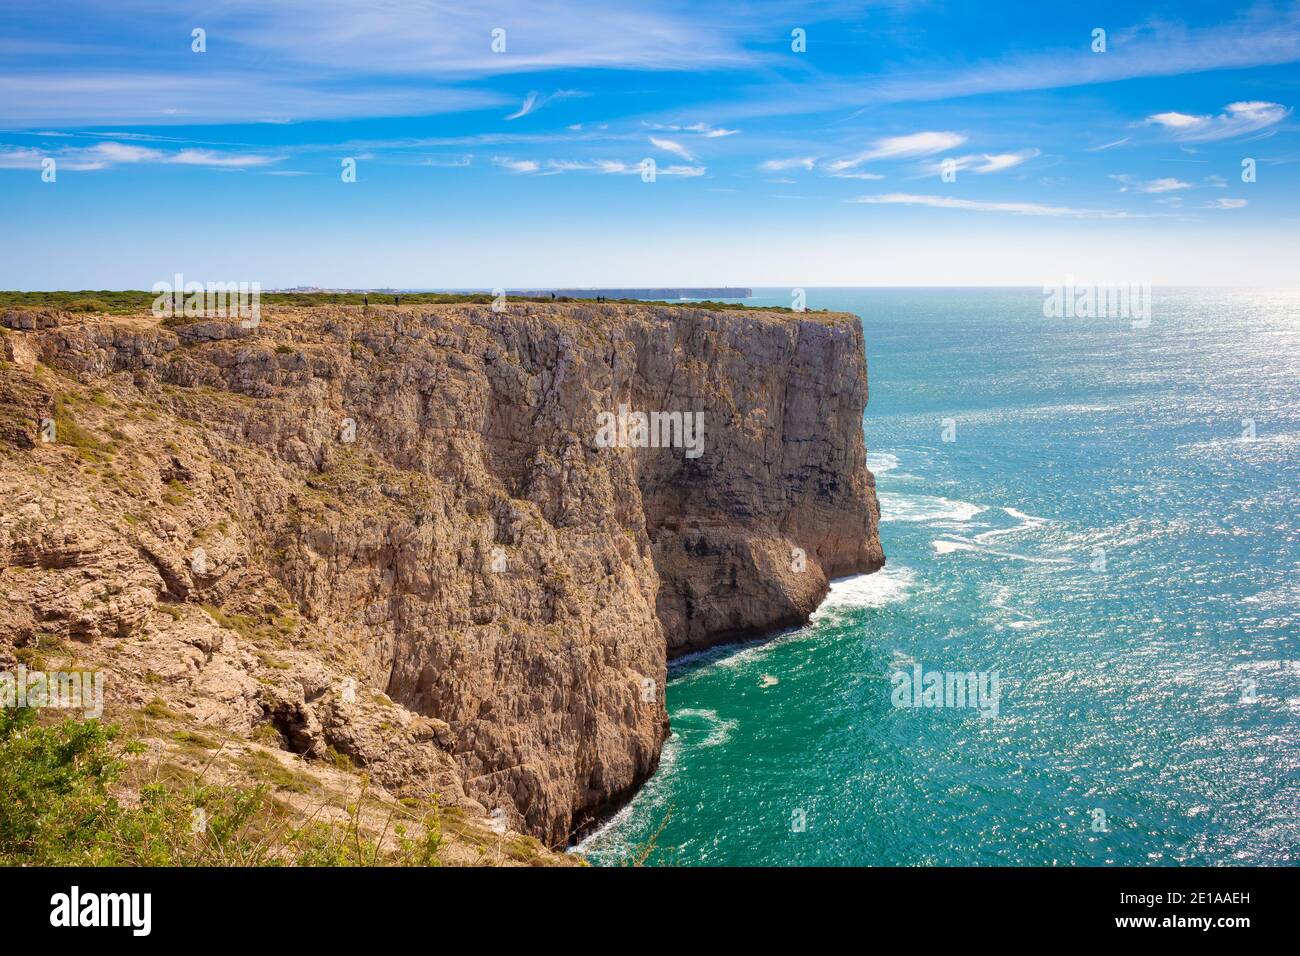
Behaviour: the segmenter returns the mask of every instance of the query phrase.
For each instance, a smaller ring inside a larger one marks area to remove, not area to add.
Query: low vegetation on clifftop
[[[0,290],[0,308],[39,308],[58,309],[76,313],[95,313],[123,315],[148,311],[158,294],[139,290],[99,290],[32,292]],[[398,297],[404,305],[492,304],[494,298],[490,293],[372,292],[260,292],[261,302],[269,306],[309,307],[327,305],[388,305]],[[731,311],[758,308],[747,304],[704,300],[700,301],[658,301],[650,304],[671,305],[716,311]],[[593,301],[560,296],[554,299],[548,297],[508,295],[504,301],[519,303],[572,303]],[[645,300],[607,299],[606,303],[631,305],[646,304]],[[789,307],[763,306],[761,311],[794,312]]]

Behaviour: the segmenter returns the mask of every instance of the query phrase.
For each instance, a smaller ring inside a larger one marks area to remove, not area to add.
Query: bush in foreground
[[[0,708],[0,865],[160,866],[242,866],[271,865],[360,866],[375,865],[434,866],[441,841],[440,815],[435,804],[414,813],[393,809],[379,838],[362,831],[360,819],[366,791],[346,807],[347,822],[332,824],[312,819],[302,822],[271,797],[268,788],[203,784],[201,774],[189,780],[142,785],[135,804],[124,803],[112,790],[127,766],[127,758],[142,751],[138,743],[119,744],[117,727],[68,719],[56,724],[39,724],[32,710]],[[416,833],[408,836],[408,822]]]

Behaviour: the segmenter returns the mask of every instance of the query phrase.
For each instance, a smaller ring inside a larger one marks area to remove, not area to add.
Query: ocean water
[[[849,310],[863,317],[872,393],[863,425],[881,504],[885,570],[837,583],[808,626],[761,643],[717,649],[674,665],[666,695],[673,730],[659,770],[632,802],[579,847],[594,863],[614,865],[639,857],[648,865],[1296,864],[1300,856],[1300,292],[1156,289],[1147,329],[1120,318],[1044,318],[1042,290],[808,290],[808,306]],[[997,715],[969,707],[894,707],[892,674],[931,671],[998,673]],[[790,304],[790,290],[756,290],[758,303]]]

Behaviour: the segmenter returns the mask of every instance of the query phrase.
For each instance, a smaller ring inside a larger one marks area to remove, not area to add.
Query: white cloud
[[[30,147],[6,147],[0,147],[0,169],[24,169],[37,170],[42,169],[42,161],[52,155],[42,150]],[[93,170],[105,168],[107,164],[102,162],[88,162],[64,161],[60,163],[62,169],[79,170]]]
[[[657,171],[659,175],[677,176],[687,178],[693,178],[705,175],[706,171],[706,167],[697,165],[671,165],[666,167],[659,167]]]
[[[227,169],[245,169],[263,167],[282,161],[285,157],[262,154],[227,152],[194,148],[170,151],[110,141],[104,141],[88,147],[67,147],[50,151],[29,147],[0,147],[0,168],[40,168],[42,159],[54,158],[59,169],[75,171],[101,170],[116,165],[147,163],[196,166]]]
[[[681,144],[673,140],[652,136],[649,138],[651,143],[659,149],[676,155],[689,162],[694,160],[693,155]]]
[[[1244,207],[1248,204],[1247,200],[1241,199],[1221,197],[1204,204],[1204,208],[1217,209],[1235,209]]]
[[[885,138],[875,141],[872,148],[856,155],[833,161],[827,164],[827,169],[832,172],[840,172],[873,160],[902,158],[929,155],[959,146],[966,141],[966,136],[954,132],[926,131],[905,135]]]
[[[0,97],[0,124],[28,128],[39,125],[87,126],[240,123],[272,123],[361,116],[370,118],[436,114],[501,106],[506,101],[501,94],[484,90],[448,88],[430,85],[354,84],[324,92],[314,84],[322,82],[319,76],[296,80],[253,70],[241,73],[153,73],[65,68],[54,73],[46,69],[0,74],[0,89],[21,89],[24,95]]]
[[[280,161],[285,157],[275,156],[221,153],[202,149],[185,149],[162,161],[184,165],[195,165],[219,168],[252,168],[264,166]]]
[[[793,169],[813,170],[817,157],[808,157],[794,157],[768,160],[759,164],[759,169],[765,172],[778,172]]]
[[[1173,133],[1177,139],[1195,142],[1215,141],[1243,135],[1273,126],[1288,116],[1291,110],[1281,104],[1265,101],[1239,101],[1227,105],[1222,113],[1215,115],[1197,115],[1171,111],[1154,114],[1147,117],[1144,123],[1161,127]]]
[[[687,178],[692,178],[702,176],[706,173],[706,167],[697,165],[687,165],[676,164],[667,166],[656,166],[655,171],[657,176],[675,176]],[[601,160],[594,164],[597,171],[608,174],[639,174],[643,171],[641,163],[626,163],[619,161]]]
[[[494,156],[493,163],[512,172],[522,174],[555,175],[570,172],[591,172],[603,174],[641,174],[642,162],[629,163],[617,160],[566,160],[562,159],[522,160]],[[689,178],[704,176],[708,169],[700,165],[673,164],[666,166],[655,165],[656,176],[674,176]]]
[[[1192,184],[1173,177],[1163,177],[1143,183],[1140,187],[1141,191],[1148,193],[1163,193],[1193,188]]]
[[[1050,206],[1023,202],[996,202],[962,199],[944,196],[893,193],[870,196],[863,196],[849,201],[857,203],[915,205],[937,208],[959,209],[986,212],[997,212],[1031,216],[1089,218],[1131,218],[1127,212]]]
[[[1105,151],[1125,144],[1131,141],[1131,137],[1123,137],[1125,138],[1086,149],[1089,152],[1094,152]]]
[[[507,121],[518,119],[531,113],[534,109],[537,103],[538,95],[537,91],[531,91],[526,97],[523,103],[517,111],[505,117]]]
[[[741,130],[716,127],[704,122],[698,122],[690,125],[652,123],[642,123],[646,128],[670,132],[688,132],[697,134],[707,138],[718,138],[738,134]]]
[[[757,96],[728,116],[799,114],[884,103],[933,102],[998,93],[1097,85],[1141,77],[1172,76],[1291,63],[1300,60],[1300,16],[1294,11],[1259,4],[1225,22],[1201,28],[1188,28],[1159,23],[1109,30],[1112,51],[1104,55],[1090,54],[1085,43],[1063,39],[1064,46],[975,63],[955,69],[946,61],[927,68],[910,65],[897,71],[791,86],[767,96]]]
[[[531,160],[518,160],[502,157],[493,157],[493,163],[510,171],[516,173],[535,173],[539,171],[540,167],[538,162]]]
[[[474,157],[470,154],[457,157],[430,157],[415,165],[443,168],[461,168],[470,166]]]
[[[1040,151],[1034,147],[1013,153],[991,154],[982,154],[982,162],[972,167],[972,171],[978,174],[984,174],[1002,171],[1019,165],[1040,155]]]
[[[927,164],[927,169],[934,174],[941,174],[945,168],[952,168],[959,171],[969,171],[979,174],[988,174],[1012,168],[1040,155],[1040,151],[1034,147],[1013,153],[968,155],[941,162],[934,162]]]
[[[162,160],[166,154],[159,150],[113,142],[103,142],[86,149],[84,153],[92,153],[108,162],[117,163],[133,163],[147,161],[157,162]]]
[[[1156,124],[1175,129],[1183,129],[1198,126],[1206,121],[1206,117],[1201,117],[1175,112],[1165,112],[1151,115],[1146,119],[1147,124]]]
[[[578,90],[560,89],[547,96],[542,96],[536,91],[530,91],[517,111],[504,117],[506,121],[513,121],[535,112],[555,101],[585,96],[586,94]]]
[[[1193,184],[1181,180],[1174,177],[1164,177],[1151,180],[1142,181],[1129,174],[1111,174],[1109,178],[1121,183],[1121,192],[1135,191],[1155,194],[1172,192],[1194,188]]]

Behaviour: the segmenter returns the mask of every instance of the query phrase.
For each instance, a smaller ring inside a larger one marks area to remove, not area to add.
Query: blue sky
[[[0,197],[8,226],[0,243],[0,288],[145,288],[178,272],[198,281],[259,281],[264,286],[439,288],[725,284],[764,286],[1040,284],[1064,279],[1294,286],[1300,228],[1300,4],[969,3],[593,2],[226,0],[222,3],[7,1],[0,13]],[[1255,160],[1255,182],[1242,181],[1245,159]],[[1105,30],[1105,52],[1093,52],[1095,29]],[[55,181],[42,181],[44,160],[54,159]],[[346,159],[355,161],[356,182],[342,179]],[[204,30],[205,52],[194,52],[194,30]],[[643,161],[654,160],[654,181],[643,181]]]

